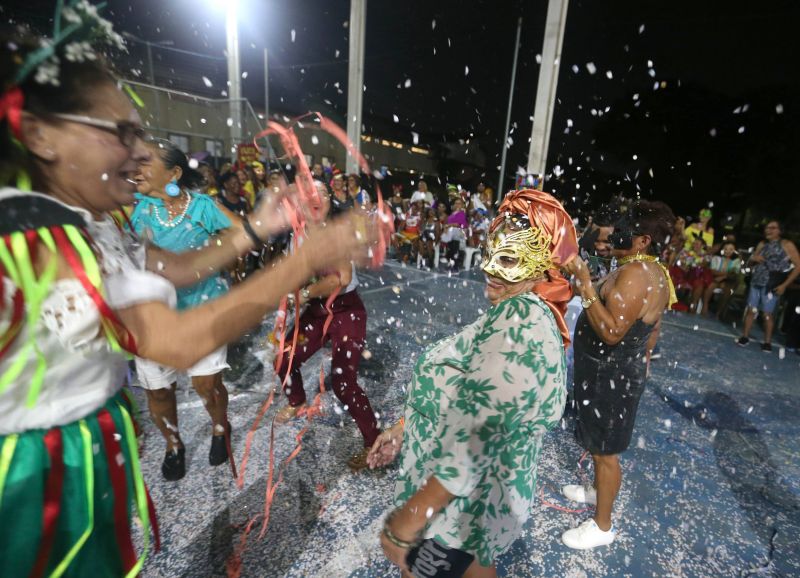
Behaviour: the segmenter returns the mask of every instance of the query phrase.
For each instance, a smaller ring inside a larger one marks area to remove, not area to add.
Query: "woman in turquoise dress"
[[[402,569],[405,576],[424,578],[495,576],[495,560],[519,537],[534,502],[538,462],[543,434],[560,422],[566,399],[565,349],[570,336],[563,316],[572,291],[557,269],[577,255],[576,233],[571,218],[553,197],[538,190],[511,191],[506,197],[490,230],[487,254],[482,267],[487,276],[487,295],[492,306],[470,325],[426,350],[418,360],[411,380],[403,420],[379,436],[368,459],[372,468],[386,465],[401,451],[401,466],[396,484],[395,509],[387,518],[380,540],[388,558]]]
[[[170,141],[158,140],[147,146],[153,151],[148,160],[140,164],[140,173],[137,177],[137,204],[130,218],[131,224],[140,238],[158,247],[178,254],[197,250],[207,245],[211,237],[232,226],[232,220],[212,198],[196,191],[203,181],[202,175],[190,167],[185,154]],[[145,389],[151,417],[168,443],[161,470],[164,478],[173,482],[185,476],[185,449],[178,430],[176,391],[177,370],[137,357],[136,365],[139,384]],[[228,460],[228,426],[227,413],[228,393],[222,381],[222,371],[227,368],[227,347],[223,346],[201,360],[186,371],[211,417],[213,432],[208,462],[214,467]],[[226,294],[229,286],[218,273],[191,285],[177,289],[177,311],[191,309]]]

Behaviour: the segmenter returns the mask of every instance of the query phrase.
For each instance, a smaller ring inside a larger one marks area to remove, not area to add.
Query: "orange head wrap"
[[[569,331],[564,317],[568,303],[572,296],[571,284],[559,273],[558,267],[567,264],[578,254],[578,247],[576,231],[572,219],[560,203],[550,194],[532,189],[523,189],[509,192],[500,205],[497,216],[490,226],[490,234],[503,224],[508,213],[526,215],[531,226],[542,230],[550,239],[551,262],[554,268],[547,270],[545,280],[535,284],[533,290],[550,308],[554,315],[566,348],[570,341]]]

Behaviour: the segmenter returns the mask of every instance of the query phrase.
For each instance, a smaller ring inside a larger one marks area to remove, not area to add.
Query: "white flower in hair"
[[[76,9],[82,11],[92,18],[98,19],[99,17],[97,7],[89,3],[88,0],[82,0],[75,5]]]
[[[60,86],[59,73],[60,70],[58,58],[52,57],[38,65],[36,70],[35,81],[40,84],[50,84],[54,86]]]
[[[96,55],[89,43],[84,41],[85,42],[74,42],[65,46],[65,55],[66,59],[72,62],[80,62],[96,60]]]
[[[81,18],[79,14],[73,9],[68,7],[64,7],[62,11],[62,16],[64,20],[70,23],[77,24],[81,23]]]

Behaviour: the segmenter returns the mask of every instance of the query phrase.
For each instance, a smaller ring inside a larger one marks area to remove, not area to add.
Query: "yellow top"
[[[713,232],[708,230],[702,231],[697,227],[697,223],[693,223],[686,228],[685,233],[686,239],[684,247],[687,250],[691,250],[693,241],[697,238],[701,238],[705,243],[707,248],[712,247],[714,240],[714,236]]]

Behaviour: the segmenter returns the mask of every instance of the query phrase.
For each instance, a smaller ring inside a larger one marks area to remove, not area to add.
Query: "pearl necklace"
[[[168,217],[167,222],[163,220],[160,214],[161,207],[156,206],[154,212],[156,219],[162,227],[173,228],[180,224],[185,218],[191,201],[191,197],[188,193],[184,193],[187,198],[183,209],[181,213],[174,217],[169,217],[169,211],[167,210]]]

